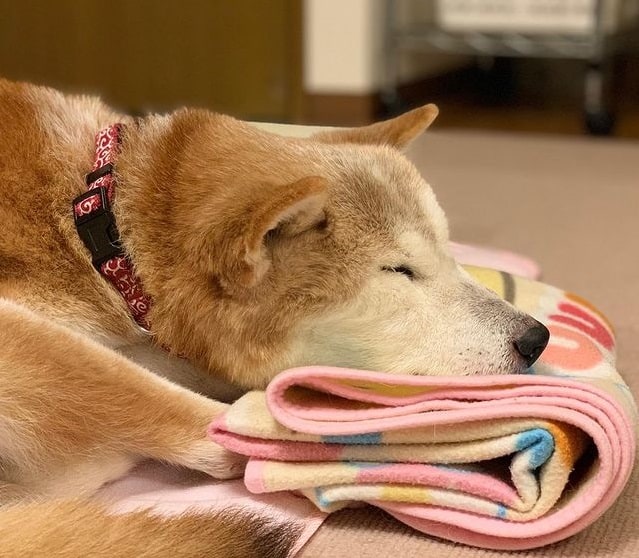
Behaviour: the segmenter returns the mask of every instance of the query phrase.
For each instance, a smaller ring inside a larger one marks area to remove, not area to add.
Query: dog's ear
[[[324,210],[327,193],[327,182],[324,178],[312,176],[303,178],[292,183],[270,187],[263,185],[252,192],[247,203],[238,203],[234,204],[237,209],[225,212],[225,221],[208,241],[215,244],[212,251],[210,245],[207,259],[209,271],[213,273],[228,290],[234,290],[253,287],[259,283],[271,265],[268,242],[275,232],[279,236],[294,236],[320,225],[326,220]]]
[[[410,111],[391,119],[366,126],[344,129],[331,130],[320,132],[312,136],[312,139],[327,143],[350,143],[380,145],[388,145],[400,149],[405,147],[428,128],[438,115],[438,108],[433,104],[428,104],[419,108]]]

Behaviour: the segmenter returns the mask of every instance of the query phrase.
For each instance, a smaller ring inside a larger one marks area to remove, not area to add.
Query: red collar
[[[123,251],[111,206],[115,195],[116,178],[113,174],[115,159],[120,149],[121,138],[124,130],[123,124],[114,124],[98,132],[96,136],[96,152],[92,171],[85,177],[88,191],[73,200],[73,208],[75,224],[80,237],[91,254],[94,267],[119,291],[129,308],[133,318],[140,327],[149,330],[147,315],[150,308],[150,299],[144,294],[139,277],[135,274],[134,267],[129,257]]]

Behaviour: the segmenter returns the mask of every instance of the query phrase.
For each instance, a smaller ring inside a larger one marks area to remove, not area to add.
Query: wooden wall
[[[112,104],[129,111],[165,110],[182,105],[205,106],[245,118],[287,121],[299,120],[302,99],[301,0],[0,0],[0,76],[48,84],[70,91],[98,93]]]

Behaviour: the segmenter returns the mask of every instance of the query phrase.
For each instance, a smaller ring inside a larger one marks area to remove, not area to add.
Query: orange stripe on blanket
[[[547,428],[554,438],[555,450],[558,454],[566,467],[571,469],[584,452],[587,438],[585,434],[580,430],[567,424],[550,422]]]
[[[605,324],[613,334],[615,333],[614,328],[611,323],[608,319],[606,315],[601,312],[600,310],[587,300],[573,293],[565,292],[565,297],[587,308],[598,316]]]

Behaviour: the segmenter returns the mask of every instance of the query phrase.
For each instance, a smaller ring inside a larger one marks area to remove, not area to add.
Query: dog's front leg
[[[226,405],[191,392],[157,376],[110,350],[17,304],[0,298],[0,498],[13,499],[17,495],[77,495],[91,493],[104,483],[121,475],[140,459],[153,458],[203,471],[217,478],[227,478],[242,475],[244,459],[225,450],[207,439],[206,431],[209,423],[226,409]]]

